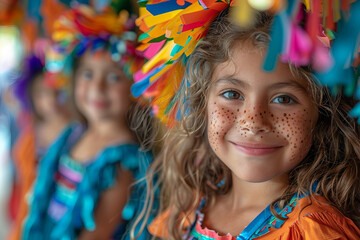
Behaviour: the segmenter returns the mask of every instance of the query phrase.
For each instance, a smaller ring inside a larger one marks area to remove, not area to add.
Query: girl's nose
[[[94,86],[95,90],[99,92],[103,92],[106,88],[106,79],[101,77],[100,77],[94,81]]]
[[[241,128],[243,131],[247,131],[255,135],[257,134],[266,133],[270,132],[272,130],[272,126],[267,108],[257,106],[253,106],[253,107],[247,109],[246,113],[241,116],[242,121],[241,122]]]

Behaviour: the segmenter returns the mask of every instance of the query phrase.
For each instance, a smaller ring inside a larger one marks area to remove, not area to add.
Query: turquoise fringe
[[[151,161],[152,157],[150,153],[140,151],[139,146],[135,144],[128,144],[106,148],[96,159],[88,165],[83,177],[83,181],[79,184],[72,202],[68,202],[69,210],[61,219],[59,222],[51,223],[47,214],[49,202],[55,190],[54,174],[56,173],[60,156],[67,153],[70,149],[66,147],[69,138],[74,129],[80,125],[75,124],[68,127],[51,147],[46,155],[41,161],[38,178],[36,180],[28,216],[25,221],[23,235],[23,240],[36,240],[40,239],[59,240],[67,240],[76,239],[76,233],[79,229],[75,228],[74,212],[79,210],[83,227],[90,231],[95,229],[96,227],[93,215],[100,193],[114,184],[116,177],[118,163],[124,169],[132,171],[135,180],[139,180],[145,176],[145,172]],[[130,200],[123,211],[123,216],[124,220],[131,220],[137,210],[141,206],[140,197],[136,196],[139,192],[140,185],[136,185],[132,192]]]

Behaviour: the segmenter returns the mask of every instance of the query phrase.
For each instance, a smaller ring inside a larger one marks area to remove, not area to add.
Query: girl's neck
[[[82,162],[90,161],[88,159],[93,159],[101,153],[105,148],[112,146],[116,146],[125,144],[136,143],[136,139],[130,130],[127,126],[125,121],[119,121],[117,118],[117,121],[89,121],[88,126],[84,134],[74,146],[70,152],[70,156],[77,161]]]
[[[88,122],[88,132],[99,136],[100,137],[104,137],[119,136],[119,134],[131,134],[131,132],[127,125],[125,120],[119,120],[117,119],[116,121],[110,120],[104,121]]]
[[[47,149],[46,148],[52,143],[65,127],[69,124],[70,118],[66,116],[61,116],[57,115],[59,116],[54,116],[50,117],[48,116],[44,119],[40,121],[36,121],[34,126],[35,128],[35,134],[38,148],[39,147]]]
[[[37,123],[37,125],[47,126],[51,127],[54,126],[63,127],[69,123],[70,119],[70,118],[68,115],[64,114],[65,115],[61,115],[47,116],[42,120]]]
[[[285,174],[269,181],[258,183],[245,182],[233,176],[233,184],[232,188],[226,197],[228,206],[233,210],[243,209],[245,207],[250,206],[259,207],[265,208],[284,193],[288,185],[288,176]]]
[[[217,197],[205,211],[205,216],[203,226],[214,230],[222,235],[229,233],[233,236],[237,236],[270,204],[280,196],[285,190],[287,186],[287,176],[277,177],[267,182],[255,183],[246,182],[233,176],[233,182],[232,187],[229,193]]]

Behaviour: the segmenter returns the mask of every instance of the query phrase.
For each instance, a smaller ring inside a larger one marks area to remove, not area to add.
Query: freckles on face
[[[239,124],[237,128],[238,130],[251,128],[248,122],[253,123],[261,121],[267,121],[270,125],[269,129],[272,141],[282,143],[286,146],[287,157],[286,161],[291,162],[300,162],[306,155],[311,146],[312,140],[312,131],[315,124],[316,117],[314,117],[314,113],[309,109],[301,108],[296,110],[283,112],[268,112],[264,111],[259,114],[252,115],[248,114],[244,110],[244,119],[240,120],[244,123],[243,125]],[[260,140],[267,137],[260,134]]]
[[[288,152],[289,162],[298,162],[302,160],[306,155],[311,146],[312,140],[312,133],[315,122],[312,112],[311,114],[308,109],[303,108],[296,111],[291,111],[278,116],[273,115],[272,120],[274,124],[273,133],[276,134],[276,138],[281,138],[288,143]]]
[[[215,101],[213,103],[208,105],[208,138],[209,142],[212,147],[214,152],[217,154],[219,150],[219,148],[222,144],[224,140],[226,132],[233,126],[237,119],[237,115],[231,108],[227,108]]]
[[[243,107],[235,108],[214,100],[208,103],[208,138],[210,145],[215,153],[218,157],[225,156],[224,153],[229,152],[229,145],[226,143],[229,135],[237,137],[230,140],[248,141],[252,141],[256,138],[259,143],[277,143],[286,146],[282,155],[283,161],[281,164],[290,164],[294,166],[304,159],[311,146],[312,140],[312,130],[315,124],[317,117],[313,108],[297,108],[291,111],[273,111],[257,109],[247,109]]]

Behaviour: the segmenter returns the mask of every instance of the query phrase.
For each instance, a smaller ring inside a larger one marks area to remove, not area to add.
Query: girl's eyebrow
[[[293,80],[290,80],[286,82],[280,82],[272,84],[269,88],[270,90],[274,90],[289,87],[298,90],[303,91],[301,92],[307,93],[307,89],[299,83]]]
[[[236,85],[244,89],[248,89],[250,86],[249,84],[242,80],[236,78],[230,77],[222,77],[224,78],[220,78],[216,80],[215,81],[215,85],[230,83],[234,85]]]
[[[78,69],[91,69],[91,66],[89,64],[85,63],[82,63],[78,65]]]
[[[283,88],[288,87],[298,90],[299,90],[306,93],[307,91],[307,89],[299,83],[293,80],[289,80],[285,82],[278,82],[271,85],[268,89],[270,90],[274,90]],[[250,85],[246,82],[242,80],[236,78],[230,77],[222,77],[224,78],[217,79],[214,84],[216,85],[229,83],[235,85],[236,85],[246,90],[250,88]]]

